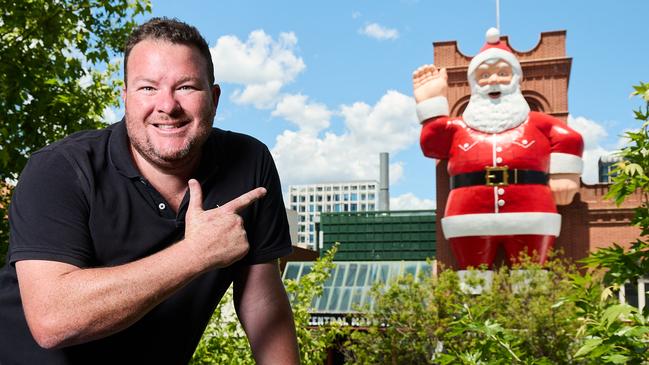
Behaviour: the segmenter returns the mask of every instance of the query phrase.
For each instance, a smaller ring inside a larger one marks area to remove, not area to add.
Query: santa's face
[[[514,70],[510,64],[501,59],[490,59],[480,64],[469,78],[472,94],[468,105],[463,115],[463,119],[469,127],[488,133],[496,133],[516,127],[526,120],[530,110],[528,105],[521,92],[519,83],[522,75]]]
[[[476,82],[481,88],[492,85],[508,85],[512,82],[513,76],[512,68],[510,64],[502,60],[492,64],[484,62],[478,66],[474,74]],[[488,94],[492,99],[500,98],[500,92],[492,92]]]

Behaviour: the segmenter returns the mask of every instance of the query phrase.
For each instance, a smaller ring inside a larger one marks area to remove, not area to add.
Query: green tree
[[[300,354],[301,364],[306,365],[323,365],[326,358],[327,349],[333,346],[335,339],[344,331],[339,324],[331,324],[315,328],[309,326],[310,317],[309,309],[313,300],[322,294],[324,283],[329,276],[334,266],[333,259],[338,246],[335,245],[316,261],[308,274],[304,275],[298,280],[286,280],[285,284],[287,293],[291,301],[295,323]],[[254,363],[250,347],[244,332],[234,313],[231,290],[229,290],[219,303],[199,343],[191,361],[191,365],[224,364],[242,365]]]
[[[626,250],[618,244],[597,251],[584,260],[588,268],[595,273],[593,277],[575,279],[575,292],[572,300],[578,305],[578,319],[581,324],[580,331],[587,339],[583,346],[577,352],[577,357],[604,364],[649,364],[649,323],[647,323],[647,306],[644,314],[629,305],[619,303],[615,294],[616,290],[627,282],[634,286],[639,278],[649,274],[649,244],[646,239],[649,234],[649,148],[649,84],[641,83],[634,87],[634,95],[639,96],[644,100],[644,105],[635,110],[635,117],[641,124],[638,130],[626,132],[625,136],[630,143],[618,153],[622,159],[614,171],[615,175],[607,197],[613,199],[619,205],[629,196],[639,191],[642,198],[641,205],[635,209],[632,224],[640,228],[641,236]]]
[[[372,292],[375,306],[367,314],[372,325],[365,331],[354,331],[346,345],[348,364],[402,364],[406,363],[427,364],[528,364],[570,364],[570,354],[576,350],[573,337],[578,325],[573,320],[574,309],[570,304],[555,306],[558,301],[569,294],[571,289],[570,275],[576,272],[576,267],[554,257],[543,269],[537,265],[528,261],[514,270],[504,267],[494,272],[489,289],[477,294],[470,294],[464,289],[456,272],[447,270],[434,277],[421,277],[417,280],[411,276],[400,277],[386,287],[376,286]],[[487,285],[476,270],[464,283],[471,286]]]
[[[15,181],[32,152],[52,142],[79,130],[103,127],[102,116],[106,108],[118,105],[119,88],[121,83],[115,76],[120,66],[110,60],[121,52],[125,39],[135,25],[135,17],[150,10],[150,0],[0,0],[0,180],[7,182]],[[0,256],[6,251],[7,237],[6,208],[4,204],[0,211],[3,222],[0,228]]]

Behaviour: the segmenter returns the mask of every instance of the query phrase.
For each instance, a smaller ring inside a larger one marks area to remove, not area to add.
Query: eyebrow
[[[199,82],[203,81],[200,77],[190,76],[183,76],[176,81],[176,83],[182,83],[190,81]],[[137,77],[131,82],[142,82],[155,84],[159,81],[150,78],[144,77]]]

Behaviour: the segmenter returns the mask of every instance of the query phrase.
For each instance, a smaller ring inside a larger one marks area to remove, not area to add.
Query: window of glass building
[[[432,265],[424,261],[361,261],[357,262],[336,262],[334,267],[328,279],[324,283],[322,295],[313,301],[310,309],[310,313],[357,313],[365,305],[373,306],[369,293],[372,286],[377,282],[386,284],[400,275],[411,274],[418,280],[419,276],[432,274]],[[309,273],[313,266],[313,262],[288,262],[283,274],[283,279],[299,280],[303,276]]]

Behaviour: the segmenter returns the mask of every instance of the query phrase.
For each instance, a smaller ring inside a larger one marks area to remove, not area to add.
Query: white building
[[[376,211],[379,203],[379,182],[371,180],[367,181],[358,181],[300,185],[290,185],[288,193],[288,208],[297,212],[297,231],[298,241],[293,243],[305,248],[316,249],[316,222],[319,222],[319,212],[343,212]]]

